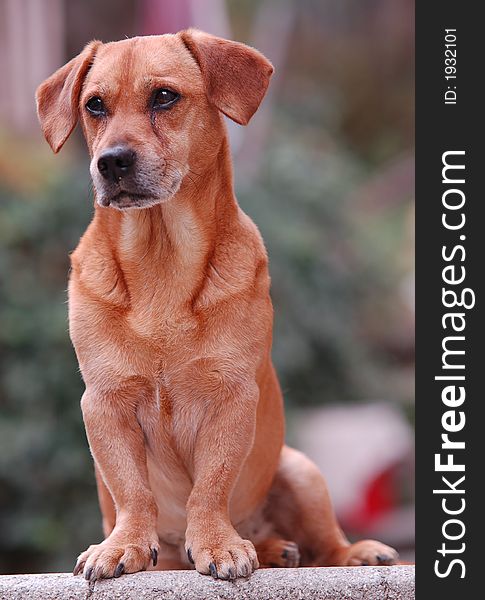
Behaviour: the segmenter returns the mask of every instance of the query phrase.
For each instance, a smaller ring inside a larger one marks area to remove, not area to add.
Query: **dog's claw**
[[[155,566],[157,565],[158,557],[158,552],[156,548],[152,548],[151,551],[151,555],[153,566]]]
[[[211,576],[215,579],[219,578],[218,577],[217,569],[215,563],[213,562],[211,562],[209,566]]]
[[[376,557],[377,561],[381,564],[385,564],[386,565],[391,564],[396,561],[397,557],[393,557],[389,555],[385,554],[383,555],[376,555]]]
[[[80,562],[76,564],[73,571],[73,575],[76,576],[80,574],[83,568],[84,564]]]
[[[115,578],[117,578],[121,576],[124,572],[125,565],[123,564],[125,563],[119,563],[116,568],[114,575]]]
[[[191,564],[195,564],[194,561],[191,550],[189,547],[187,550],[187,555],[188,559]]]
[[[89,581],[91,578],[93,571],[93,567],[90,567],[87,571],[85,575],[85,579]]]

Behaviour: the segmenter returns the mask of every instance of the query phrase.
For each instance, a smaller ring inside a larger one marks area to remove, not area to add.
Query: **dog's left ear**
[[[187,48],[199,65],[204,81],[208,98],[224,114],[241,125],[246,125],[258,108],[266,92],[270,78],[274,70],[272,64],[259,52],[253,48],[240,43],[222,39],[195,29],[189,29],[180,33],[182,40]]]
[[[36,95],[38,117],[45,137],[54,152],[57,153],[61,148],[73,130],[78,120],[79,98],[84,79],[91,65],[97,49],[102,43],[98,41],[91,41],[80,54],[58,70],[37,88]]]

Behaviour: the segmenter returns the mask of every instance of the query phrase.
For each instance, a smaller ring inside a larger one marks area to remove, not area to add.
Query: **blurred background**
[[[175,32],[190,25],[255,46],[270,58],[277,69],[263,106],[247,129],[229,123],[239,202],[261,229],[269,252],[275,315],[274,358],[285,395],[289,442],[307,452],[325,471],[340,520],[351,537],[376,536],[398,547],[404,559],[413,560],[414,535],[413,478],[414,367],[414,161],[414,4],[411,0],[53,0],[0,0],[0,573],[71,570],[78,553],[102,538],[93,471],[79,407],[83,386],[67,331],[66,285],[69,268],[69,255],[92,216],[93,206],[86,149],[78,131],[55,158],[42,138],[35,114],[34,91],[38,84],[94,38],[109,41],[136,35]]]

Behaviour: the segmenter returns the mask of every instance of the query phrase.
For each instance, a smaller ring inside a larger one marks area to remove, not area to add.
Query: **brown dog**
[[[248,123],[265,94],[273,68],[266,58],[250,47],[189,29],[176,35],[141,37],[105,44],[95,41],[38,87],[38,113],[45,136],[55,153],[61,148],[80,118],[92,159],[91,170],[97,203],[94,218],[73,254],[69,291],[70,331],[86,386],[81,406],[96,472],[106,540],[83,551],[74,570],[90,580],[140,571],[158,563],[159,568],[187,568],[192,561],[199,572],[225,579],[247,576],[259,566],[392,564],[397,552],[379,542],[366,540],[350,545],[337,525],[322,475],[304,455],[283,445],[284,425],[282,397],[271,359],[272,315],[266,250],[255,224],[240,210],[233,192],[230,152],[222,112],[240,124]]]

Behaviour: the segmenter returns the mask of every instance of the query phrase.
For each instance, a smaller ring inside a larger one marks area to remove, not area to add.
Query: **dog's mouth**
[[[130,185],[130,182],[121,182],[116,185],[99,185],[98,181],[94,180],[94,187],[96,194],[96,200],[99,205],[106,208],[111,207],[119,210],[132,209],[142,209],[151,207],[157,204],[163,203],[171,199],[179,190],[182,182],[183,177],[181,171],[172,171],[170,178],[164,176],[159,180],[158,185],[153,184],[140,186]]]
[[[150,195],[123,190],[113,195],[103,195],[98,198],[98,204],[103,207],[111,207],[123,210],[129,208],[145,208],[161,201]]]

